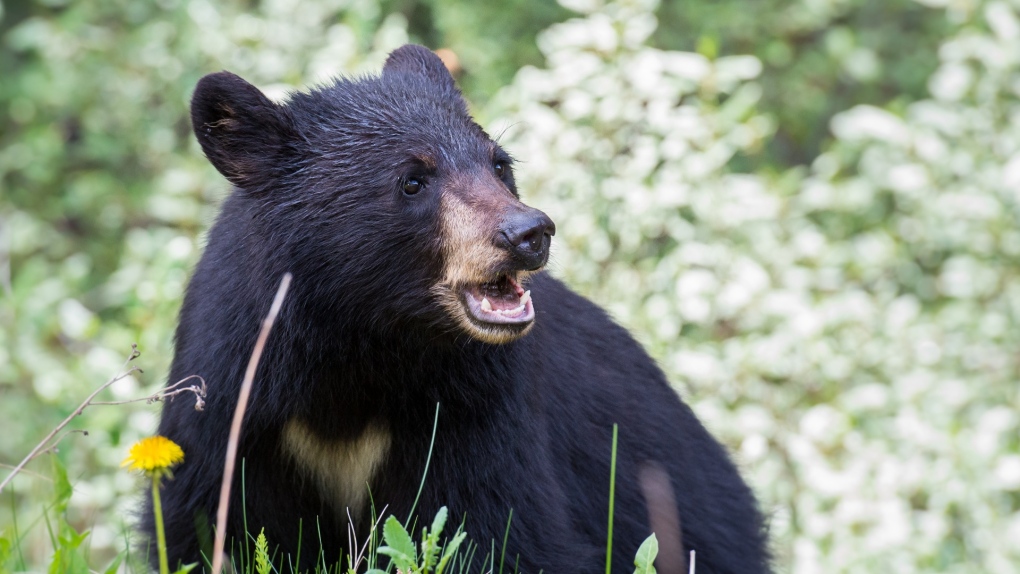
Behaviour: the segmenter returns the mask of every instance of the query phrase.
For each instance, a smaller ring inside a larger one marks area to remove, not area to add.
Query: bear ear
[[[383,76],[390,75],[397,73],[414,74],[423,76],[444,88],[455,89],[454,79],[439,56],[424,46],[407,44],[392,52],[389,56],[383,68]]]
[[[232,73],[225,71],[207,75],[199,81],[191,101],[191,113],[193,129],[206,156],[219,172],[235,185],[248,191],[257,192],[269,186],[274,178],[273,167],[286,165],[284,155],[288,142],[297,135],[282,109],[254,86]]]

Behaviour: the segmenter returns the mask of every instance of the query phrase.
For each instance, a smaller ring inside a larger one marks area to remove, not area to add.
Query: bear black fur
[[[368,499],[403,520],[410,512],[426,465],[437,402],[440,406],[435,444],[417,511],[419,528],[447,505],[454,525],[466,516],[466,531],[486,552],[494,539],[499,552],[509,515],[513,511],[506,557],[521,573],[590,573],[604,570],[612,426],[619,423],[613,572],[631,572],[636,547],[650,534],[649,511],[658,501],[645,501],[637,473],[650,463],[665,469],[675,495],[685,553],[696,549],[698,574],[768,572],[765,530],[755,500],[722,447],[704,429],[642,348],[599,308],[542,271],[554,227],[543,214],[519,203],[508,156],[470,117],[452,78],[435,55],[420,46],[406,46],[392,53],[380,77],[345,79],[275,104],[245,81],[225,71],[202,78],[192,100],[194,130],[209,160],[235,187],[209,235],[208,244],[188,288],[180,316],[170,382],[196,373],[208,382],[209,393],[203,413],[184,400],[166,402],[158,432],[180,444],[187,456],[162,490],[170,563],[206,562],[222,474],[228,432],[239,388],[263,318],[284,272],[293,273],[293,284],[264,351],[243,428],[228,527],[235,548],[263,528],[271,544],[306,571],[323,562],[334,563],[347,549],[348,509],[362,541],[372,520]],[[477,308],[481,297],[509,310],[507,323]],[[142,529],[151,537],[154,529],[151,512],[145,511]],[[526,302],[521,282],[532,291],[534,303]]]

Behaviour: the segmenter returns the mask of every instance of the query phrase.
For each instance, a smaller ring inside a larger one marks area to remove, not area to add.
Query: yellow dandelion
[[[164,436],[154,436],[140,440],[131,447],[128,455],[121,464],[122,467],[129,467],[129,470],[137,470],[149,473],[167,471],[173,466],[183,461],[185,452],[175,443]]]
[[[152,482],[152,500],[156,530],[160,570],[160,574],[169,574],[169,568],[160,496],[160,483],[163,477],[173,478],[169,468],[183,461],[184,453],[180,446],[164,436],[155,436],[141,439],[131,447],[128,455],[120,466],[144,472]]]

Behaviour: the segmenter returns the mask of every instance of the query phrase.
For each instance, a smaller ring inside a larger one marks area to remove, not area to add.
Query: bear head
[[[240,210],[250,223],[234,240],[259,243],[257,252],[238,246],[236,257],[265,258],[267,262],[247,261],[247,265],[294,272],[297,297],[304,313],[343,329],[405,334],[416,330],[432,341],[442,334],[470,337],[493,344],[511,342],[527,333],[535,321],[534,301],[526,288],[528,276],[546,265],[554,224],[545,214],[520,202],[509,155],[470,118],[465,101],[441,60],[425,47],[407,45],[390,54],[380,77],[341,79],[275,103],[246,81],[226,71],[202,77],[192,98],[192,121],[197,138],[210,162],[235,186],[232,222]]]

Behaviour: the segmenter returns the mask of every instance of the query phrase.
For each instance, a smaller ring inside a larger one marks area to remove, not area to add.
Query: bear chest
[[[388,428],[380,423],[369,423],[358,437],[349,440],[325,438],[315,432],[303,421],[292,419],[285,425],[282,435],[282,445],[284,450],[294,462],[299,472],[314,484],[321,496],[338,515],[346,521],[347,511],[357,515],[365,508],[369,492],[369,484],[390,452],[392,436]]]

